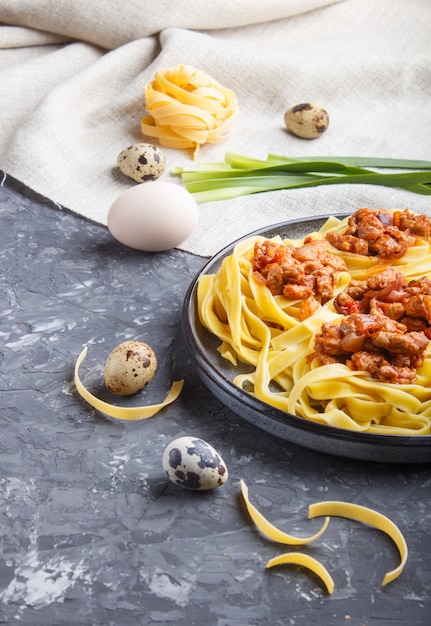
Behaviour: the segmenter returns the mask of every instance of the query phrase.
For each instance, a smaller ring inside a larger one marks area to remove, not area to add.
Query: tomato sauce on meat
[[[327,241],[337,249],[342,251],[369,256],[378,256],[385,259],[400,258],[404,255],[408,248],[414,245],[417,237],[431,238],[431,219],[425,215],[416,215],[407,209],[393,212],[383,209],[377,209],[361,208],[348,219],[347,229],[342,233],[335,231],[329,231],[326,235]]]
[[[402,274],[389,267],[365,281],[352,280],[347,290],[334,298],[334,308],[346,317],[339,325],[323,323],[320,335],[316,336],[315,351],[324,363],[343,362],[353,369],[368,371],[371,376],[384,382],[397,383],[414,383],[417,376],[416,369],[422,365],[425,351],[431,337],[431,279],[426,277],[406,283]]]
[[[425,350],[431,338],[431,280],[426,277],[405,284],[403,275],[390,267],[364,281],[352,280],[348,289],[334,299],[334,309],[347,317],[339,326],[323,324],[321,333],[316,338],[315,346],[316,354],[325,362],[338,361],[345,362],[351,369],[368,371],[373,378],[392,383],[413,383],[417,377],[416,368],[423,364]],[[373,210],[362,207],[348,219],[347,229],[342,233],[331,231],[326,234],[326,240],[338,250],[361,255],[376,256],[386,260],[401,258],[411,246],[415,245],[417,238],[431,239],[431,219],[425,215],[417,215],[406,209],[402,211]]]
[[[424,277],[406,282],[402,273],[390,267],[372,275],[366,280],[352,279],[347,289],[334,297],[334,289],[337,282],[337,273],[347,270],[344,259],[328,252],[326,241],[340,251],[376,257],[386,260],[401,258],[411,246],[415,245],[417,237],[431,239],[431,219],[424,215],[415,215],[408,210],[396,211],[362,208],[355,212],[348,220],[347,228],[344,232],[328,231],[324,240],[307,237],[301,246],[286,245],[267,240],[255,244],[253,263],[253,278],[268,287],[273,295],[281,295],[294,300],[302,300],[301,319],[311,316],[318,306],[332,299],[335,310],[344,316],[341,323],[324,322],[315,340],[314,351],[309,358],[319,357],[324,364],[340,362],[355,370],[366,371],[374,378],[384,382],[402,384],[414,383],[417,378],[417,368],[423,364],[425,351],[431,339],[431,278]]]
[[[256,243],[254,248],[253,269],[253,278],[257,281],[266,285],[273,295],[283,295],[292,300],[302,300],[301,314],[303,318],[309,317],[318,306],[318,302],[325,303],[333,297],[338,273],[347,269],[343,259],[327,251],[325,241],[307,237],[302,245],[298,247],[278,243],[268,240]]]

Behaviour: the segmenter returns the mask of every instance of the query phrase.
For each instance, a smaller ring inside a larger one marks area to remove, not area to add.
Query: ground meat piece
[[[321,332],[315,336],[314,352],[324,363],[328,362],[327,357],[338,362],[343,362],[354,369],[368,371],[374,378],[387,382],[413,381],[416,377],[416,368],[423,364],[424,352],[429,342],[429,338],[423,331],[409,331],[407,326],[378,312],[373,314],[354,313],[343,318],[339,324],[326,322],[322,324]]]
[[[372,377],[378,379],[383,382],[395,384],[411,384],[415,382],[416,378],[416,371],[406,367],[397,367],[388,362],[383,356],[366,352],[358,352],[353,354],[348,364],[351,369],[365,371],[369,372]]]
[[[379,374],[379,379],[384,382],[395,384],[414,384],[416,380],[417,376],[416,371],[407,366],[399,367],[386,362],[380,367]]]
[[[354,229],[354,235],[369,242],[375,242],[385,231],[385,226],[379,217],[383,213],[376,211],[372,211],[368,209],[359,209],[354,215],[352,220],[349,223],[349,228]],[[391,224],[390,217],[384,212],[386,225]]]
[[[268,264],[275,263],[280,264],[288,253],[287,246],[282,246],[274,242],[266,240],[263,243],[257,242],[255,245],[253,262],[256,269],[263,270]]]
[[[417,237],[415,235],[411,234],[409,230],[403,230],[399,229],[396,225],[386,226],[385,232],[396,240],[400,243],[404,243],[408,247],[415,245]]]
[[[308,261],[314,261],[327,255],[325,241],[323,240],[314,239],[310,237],[305,237],[303,245],[295,249],[293,253],[296,259],[303,262]]]
[[[382,258],[402,258],[409,247],[415,245],[417,236],[431,237],[431,219],[423,215],[415,215],[407,210],[403,212],[391,212],[384,209],[372,210],[368,208],[361,208],[348,218],[347,227],[344,232],[330,231],[326,234],[326,238],[333,246],[342,251],[371,256],[378,256]]]
[[[338,233],[335,231],[329,231],[326,235],[327,241],[337,249],[341,251],[368,256],[369,252],[368,242],[357,237],[352,235]]]
[[[380,301],[374,298],[370,301],[369,308],[369,312],[372,314],[383,314],[388,317],[394,320],[400,321],[405,315],[405,310],[404,306],[402,302],[386,302]]]
[[[374,333],[380,330],[384,330],[388,332],[397,332],[402,333],[406,331],[406,327],[402,324],[383,315],[359,314],[353,314],[349,316],[348,320],[350,324],[354,324],[356,331],[361,334],[365,334],[368,338]],[[346,324],[346,319],[341,322],[342,325]]]
[[[290,284],[289,283],[283,286],[283,295],[288,298],[293,300],[302,299],[307,299],[313,296],[313,291],[308,285]]]
[[[399,321],[405,325],[408,331],[422,331],[431,330],[427,325],[425,320],[418,318],[403,316]]]
[[[347,270],[344,260],[327,252],[326,241],[307,237],[302,245],[298,247],[278,243],[268,240],[255,243],[253,262],[253,274],[255,281],[266,284],[273,295],[281,295],[294,300],[304,300],[304,304],[301,308],[301,317],[310,316],[318,304],[316,297],[322,304],[333,297],[334,287],[337,281],[337,272]]]
[[[427,295],[417,294],[418,295],[413,295],[405,299],[405,312],[407,316],[418,318],[423,318],[429,323],[431,323],[431,295]]]
[[[273,295],[281,295],[283,292],[283,285],[287,282],[299,283],[305,274],[300,266],[296,266],[292,263],[283,262],[283,264],[279,265],[272,263],[266,266],[266,283],[268,287]]]
[[[377,353],[370,353],[366,351],[359,351],[351,355],[351,358],[347,362],[348,366],[355,370],[361,370],[369,372],[374,378],[378,378],[378,373],[381,366],[387,362],[385,358]]]
[[[347,271],[347,267],[345,261],[340,257],[331,253],[328,253],[323,260],[325,267],[328,267],[335,271],[340,272]]]
[[[425,215],[417,215],[411,212],[406,208],[403,212],[396,211],[394,215],[394,222],[399,229],[403,231],[408,231],[413,234],[425,238],[431,238],[431,219]]]
[[[321,357],[330,356],[343,355],[346,354],[340,344],[342,334],[339,326],[331,323],[324,322],[321,327],[321,331],[315,338],[315,343],[314,348],[317,354]]]
[[[410,294],[416,293],[417,294],[431,295],[431,280],[428,276],[424,276],[417,280],[413,280],[408,283],[404,286],[404,291]]]
[[[354,333],[349,333],[342,336],[340,340],[340,348],[344,354],[351,354],[363,350],[368,347],[369,340],[363,335],[358,335]]]
[[[270,290],[273,295],[281,294],[283,289],[282,271],[280,266],[276,264],[272,263],[266,266],[266,284]]]
[[[347,293],[354,299],[357,300],[361,299],[364,295],[368,288],[368,284],[366,280],[360,280],[352,279],[348,287]]]
[[[322,296],[322,302],[325,302],[332,298],[334,290],[334,274],[333,269],[328,267],[324,267],[316,270],[314,278],[315,291],[318,295]]]
[[[368,338],[372,333],[381,328],[382,324],[373,317],[360,313],[356,313],[348,316],[341,320],[339,327],[341,336],[345,336],[349,334],[360,335]]]
[[[407,332],[403,334],[399,332],[391,332],[380,330],[373,334],[371,338],[373,345],[392,354],[398,354],[409,357],[413,357],[424,350],[429,342],[423,332]]]
[[[391,286],[400,275],[402,280],[402,274],[401,274],[392,268],[387,268],[380,272],[373,274],[368,278],[366,282],[366,286],[367,290],[381,291],[383,289],[387,289],[388,286]]]
[[[310,297],[302,300],[301,307],[300,315],[302,320],[303,320],[311,316],[319,307],[319,305],[314,296],[310,296]]]
[[[306,273],[303,267],[297,262],[293,259],[289,259],[289,262],[284,261],[280,266],[282,271],[282,275],[283,283],[288,282],[294,283],[298,283],[304,280]]]
[[[360,312],[361,308],[361,304],[359,300],[356,300],[346,292],[342,292],[336,296],[334,300],[334,307],[337,312],[345,315],[349,315],[356,312]]]
[[[404,295],[403,289],[404,281],[404,277],[402,273],[390,268],[388,268],[380,272],[372,275],[367,281],[367,288],[364,293],[363,297],[369,300],[373,298],[390,302],[400,301]]]
[[[408,247],[406,242],[400,242],[388,234],[381,234],[376,240],[369,244],[370,251],[382,258],[401,258],[406,252]]]

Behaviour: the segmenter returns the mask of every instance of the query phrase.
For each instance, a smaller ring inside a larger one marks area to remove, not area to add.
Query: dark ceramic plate
[[[209,390],[230,409],[249,422],[269,433],[293,443],[318,451],[344,457],[362,460],[397,463],[431,463],[431,436],[405,436],[383,435],[355,432],[312,422],[276,408],[254,397],[238,387],[232,382],[235,376],[246,371],[246,365],[239,364],[236,368],[220,356],[217,350],[220,341],[212,335],[199,323],[196,307],[196,291],[198,281],[201,275],[216,273],[224,257],[231,254],[236,242],[234,242],[215,255],[194,278],[185,297],[183,313],[183,328],[186,342],[195,366],[200,377]],[[279,235],[283,238],[300,238],[320,228],[328,216],[283,222],[251,233],[246,237],[258,235],[270,238]]]

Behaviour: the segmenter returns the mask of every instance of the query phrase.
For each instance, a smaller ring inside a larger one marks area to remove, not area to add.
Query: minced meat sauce
[[[318,300],[323,304],[333,297],[337,278],[336,273],[347,269],[344,260],[337,256],[327,252],[325,241],[306,237],[302,246],[298,247],[291,245],[280,244],[267,240],[255,243],[253,263],[253,276],[256,281],[265,284],[273,295],[282,295],[293,300],[302,300],[301,314],[302,318],[309,317],[319,305]]]
[[[326,238],[337,250],[369,256],[378,256],[382,258],[400,258],[404,255],[408,248],[414,245],[417,237],[431,238],[431,219],[424,215],[415,215],[407,209],[400,211],[390,211],[383,209],[372,210],[368,208],[361,208],[348,218],[348,228],[342,233],[331,231],[326,234]]]
[[[318,356],[324,364],[337,362],[344,363],[354,370],[366,371],[374,378],[384,382],[403,384],[415,383],[418,368],[423,364],[425,350],[431,338],[431,279],[426,277],[406,283],[402,274],[391,268],[387,268],[363,281],[352,279],[347,290],[337,295],[334,300],[335,310],[346,317],[339,323],[323,323],[321,329],[315,340],[314,352],[310,357]],[[301,312],[303,318],[311,315],[316,308],[333,297],[337,273],[346,269],[345,261],[327,251],[324,241],[307,237],[301,247],[274,243],[268,240],[255,245],[253,267],[255,280],[265,283],[273,294],[303,301]],[[363,207],[349,218],[347,229],[342,234],[334,231],[326,233],[326,239],[338,250],[370,256],[378,256],[385,260],[402,257],[410,246],[414,245],[417,237],[431,239],[431,219],[424,215],[416,215],[407,210],[391,212],[383,209],[372,210]]]
[[[334,298],[334,308],[345,317],[340,324],[324,323],[315,341],[315,353],[324,363],[343,362],[353,369],[368,371],[371,376],[384,382],[404,384],[414,383],[417,376],[416,369],[423,364],[425,350],[431,338],[431,279],[427,277],[405,283],[403,275],[390,267],[364,281],[352,280],[347,290]]]

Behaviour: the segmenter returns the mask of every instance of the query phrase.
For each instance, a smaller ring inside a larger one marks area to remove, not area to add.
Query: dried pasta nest
[[[172,68],[161,70],[156,73],[154,80],[145,87],[146,108],[149,114],[141,119],[141,132],[146,136],[157,138],[162,146],[183,149],[192,148],[195,159],[200,146],[206,143],[218,143],[224,141],[230,128],[238,113],[238,106],[234,92],[224,87],[209,75],[188,65],[179,65]]]

